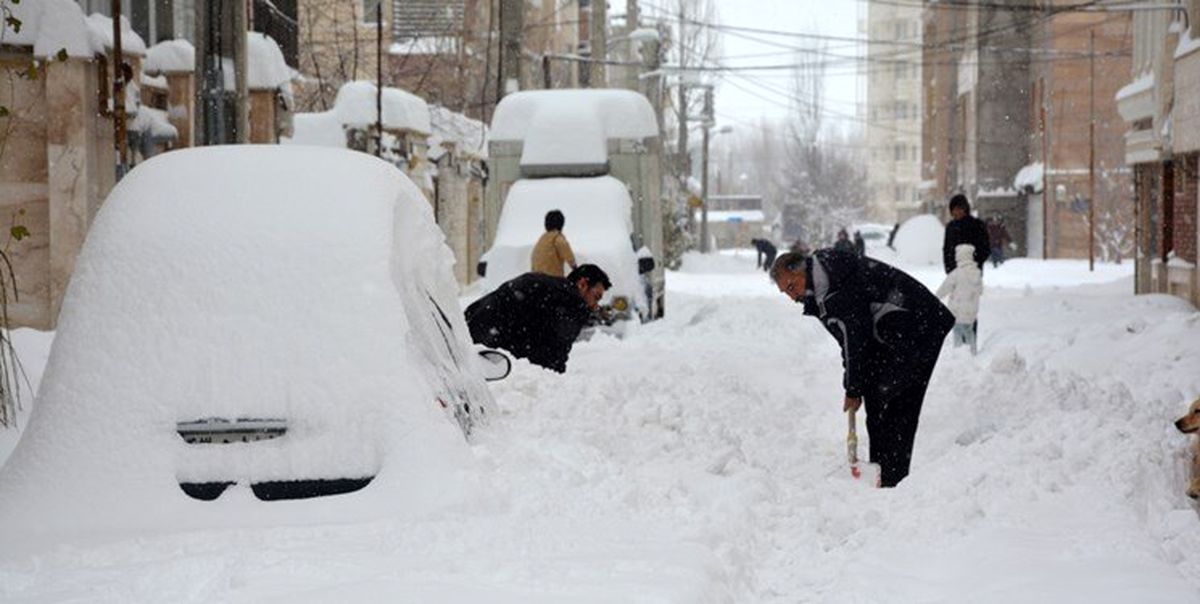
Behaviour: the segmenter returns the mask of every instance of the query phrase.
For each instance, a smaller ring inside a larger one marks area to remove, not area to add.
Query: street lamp
[[[708,213],[709,199],[708,190],[709,148],[713,123],[709,117],[703,124],[703,132],[702,185],[702,193],[700,247],[701,253],[709,253]],[[734,127],[727,125],[717,129],[716,135],[731,133]],[[711,88],[707,89],[706,108],[711,108]],[[706,114],[711,116],[711,111],[706,111]]]

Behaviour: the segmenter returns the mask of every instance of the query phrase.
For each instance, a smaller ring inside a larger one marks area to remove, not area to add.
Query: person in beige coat
[[[564,264],[569,266],[572,270],[577,268],[576,261],[570,245],[562,231],[565,223],[565,216],[558,210],[550,210],[545,216],[544,222],[546,231],[538,240],[532,251],[531,258],[531,271],[558,277],[564,277]]]

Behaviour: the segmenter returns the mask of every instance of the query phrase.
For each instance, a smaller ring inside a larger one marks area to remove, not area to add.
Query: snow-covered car
[[[494,406],[459,308],[451,254],[424,198],[410,180],[393,166],[362,153],[316,147],[230,146],[180,150],[158,156],[132,170],[114,189],[99,212],[80,254],[62,307],[57,335],[28,427],[0,476],[0,535],[19,535],[347,520],[436,510],[462,499],[478,482],[466,440]]]
[[[634,250],[631,217],[632,201],[628,190],[622,182],[611,176],[597,177],[521,179],[511,185],[501,213],[493,246],[481,257],[479,272],[484,279],[483,291],[492,291],[508,280],[529,271],[532,248],[544,230],[544,215],[551,210],[560,210],[565,218],[564,234],[572,247],[578,264],[595,263],[608,274],[613,285],[601,301],[601,305],[609,309],[614,319],[630,319],[637,316],[646,321],[654,317],[645,276],[654,269],[654,261],[647,250]]]

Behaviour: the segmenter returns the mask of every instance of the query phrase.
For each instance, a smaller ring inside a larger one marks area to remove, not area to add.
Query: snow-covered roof
[[[507,96],[498,104],[491,126],[491,141],[523,141],[521,166],[549,165],[604,164],[607,160],[607,141],[613,139],[641,139],[658,136],[658,127],[653,108],[644,96],[634,91],[613,89],[524,90]]]
[[[424,100],[408,92],[392,87],[384,87],[382,98],[382,121],[385,129],[400,130],[409,130],[428,135],[432,133],[429,107]],[[345,84],[340,88],[336,97],[334,108],[342,124],[357,127],[367,127],[376,123],[376,85],[368,81],[353,81]]]
[[[146,133],[156,138],[168,138],[173,139],[178,137],[178,130],[169,122],[167,112],[156,108],[141,105],[137,110],[135,117],[130,123],[129,130]]]
[[[87,17],[87,23],[94,37],[102,43],[104,48],[110,51],[113,47],[113,22],[110,17],[97,13],[93,13]],[[126,17],[121,16],[121,31],[122,53],[137,56],[144,56],[148,50],[144,41],[134,30]]]
[[[169,73],[189,73],[194,71],[195,65],[195,50],[191,43],[184,39],[175,39],[159,42],[147,50],[147,55],[142,69],[150,74]]]
[[[11,11],[11,16],[21,23],[19,32],[6,20],[0,21],[0,44],[21,47],[32,47],[35,57],[42,58],[56,55],[64,49],[69,57],[90,58],[104,51],[102,39],[97,38],[79,5],[71,0],[29,0],[15,4],[6,2],[6,8]],[[111,21],[109,34],[111,38]]]
[[[463,431],[436,397],[452,408],[468,398],[473,410],[490,411],[488,390],[467,358],[471,351],[451,269],[454,259],[424,197],[401,171],[370,155],[344,150],[269,145],[228,145],[185,149],[158,155],[130,170],[102,204],[75,266],[34,412],[15,451],[0,471],[0,530],[6,544],[71,535],[219,527],[414,517],[479,496]],[[177,423],[210,418],[283,419],[287,434],[269,442],[221,445],[188,444],[174,431]],[[373,477],[367,488],[335,497],[265,503],[255,499],[250,482]],[[239,481],[214,502],[185,497],[177,482]]]
[[[1040,162],[1036,162],[1025,166],[1020,169],[1014,178],[1013,187],[1018,191],[1030,191],[1034,193],[1038,193],[1042,191],[1044,165]]]
[[[1151,89],[1154,85],[1155,80],[1153,72],[1146,72],[1135,80],[1121,88],[1115,95],[1115,101],[1120,101]]]
[[[510,279],[529,271],[532,247],[544,232],[544,217],[548,211],[558,209],[565,215],[564,232],[575,254],[577,263],[595,263],[608,274],[614,285],[607,296],[626,295],[640,308],[648,308],[637,270],[637,258],[631,243],[632,223],[632,201],[626,185],[609,175],[601,177],[524,179],[516,181],[509,190],[500,217],[493,246],[484,256],[487,266],[483,289],[488,292]]]
[[[429,141],[431,148],[446,143],[454,144],[460,153],[479,158],[487,158],[487,137],[486,126],[481,122],[440,106],[430,106],[430,112],[433,135]]]
[[[285,61],[279,46],[273,39],[261,33],[253,32],[247,32],[247,85],[248,89],[267,90],[286,87],[290,88],[290,82],[292,78],[292,71]]]

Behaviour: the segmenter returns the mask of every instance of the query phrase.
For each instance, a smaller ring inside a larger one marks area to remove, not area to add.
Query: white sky
[[[864,37],[858,31],[859,13],[865,21],[866,5],[856,0],[715,0],[720,25],[850,37]],[[725,74],[715,96],[718,123],[736,126],[758,121],[759,117],[780,118],[787,114],[787,96],[791,94],[791,73],[786,70]],[[726,66],[769,65],[794,62],[793,52],[781,46],[802,46],[812,43],[806,39],[745,32],[724,32],[721,36],[723,62]],[[857,96],[862,94],[855,64],[851,60],[829,65],[826,80],[826,117],[829,122],[840,122],[838,114],[855,115]],[[859,49],[846,42],[827,42],[826,52],[842,55],[859,55]]]

